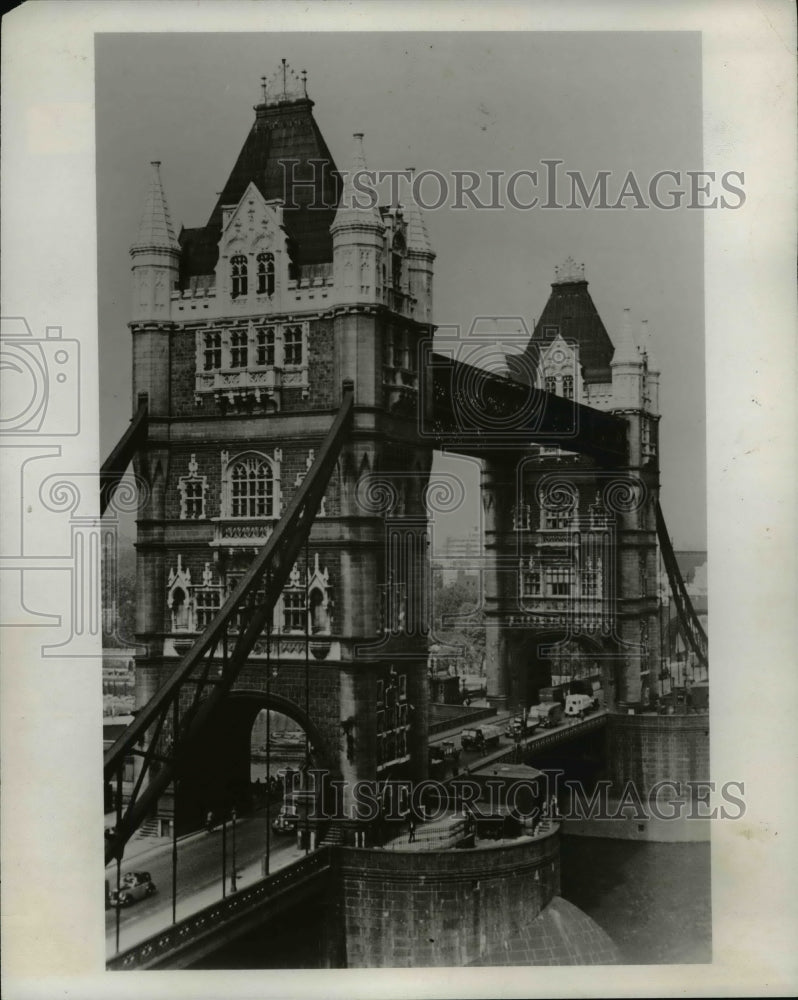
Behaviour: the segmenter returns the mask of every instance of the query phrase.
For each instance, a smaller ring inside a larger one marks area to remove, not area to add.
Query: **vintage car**
[[[299,816],[296,807],[292,805],[284,805],[275,819],[272,824],[272,829],[277,833],[294,833],[297,829],[299,821]]]
[[[457,760],[459,757],[459,753],[453,741],[449,740],[445,740],[430,746],[429,751],[431,759],[446,760]]]
[[[156,887],[148,872],[128,872],[121,877],[119,889],[113,889],[110,894],[111,905],[118,905],[122,907],[127,907],[133,903],[151,895],[156,892]]]
[[[463,730],[461,734],[461,746],[463,750],[480,750],[489,746],[498,744],[501,734],[498,728],[488,725],[476,727]]]
[[[451,740],[444,740],[439,743],[430,745],[428,750],[430,770],[430,776],[437,779],[443,778],[449,770],[454,776],[459,770],[460,751]]]
[[[288,834],[296,832],[301,823],[305,824],[308,820],[308,816],[315,813],[316,793],[311,790],[296,790],[287,792],[279,813],[272,823],[272,830],[277,833]]]
[[[537,727],[539,723],[538,717],[534,712],[530,711],[526,717],[522,716],[518,716],[510,720],[505,730],[505,735],[513,739],[520,739],[532,733]]]

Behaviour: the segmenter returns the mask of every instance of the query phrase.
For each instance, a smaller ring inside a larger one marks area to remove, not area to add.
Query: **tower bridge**
[[[285,64],[275,86],[266,85],[250,133],[206,225],[174,232],[157,162],[132,252],[133,416],[130,427],[101,469],[103,508],[131,462],[141,487],[137,534],[136,719],[105,755],[105,778],[116,794],[116,823],[106,843],[106,861],[120,864],[132,834],[154,817],[175,839],[199,827],[207,811],[224,814],[241,805],[232,790],[245,779],[253,717],[262,709],[279,710],[303,726],[307,759],[342,783],[346,820],[333,835],[318,826],[313,835],[345,850],[365,847],[354,791],[359,782],[420,781],[428,776],[427,650],[429,643],[427,498],[435,449],[471,455],[480,459],[485,561],[483,572],[489,701],[499,709],[520,710],[538,702],[558,661],[580,662],[599,679],[607,711],[603,727],[623,717],[627,765],[631,714],[651,705],[660,661],[656,559],[664,557],[685,636],[705,664],[706,638],[678,574],[659,504],[658,371],[650,335],[638,342],[629,317],[611,338],[593,305],[583,267],[570,260],[557,271],[551,295],[523,355],[508,357],[509,374],[488,373],[436,348],[432,301],[435,256],[420,209],[408,191],[399,205],[360,207],[352,176],[367,166],[360,134],[343,181],[316,123],[304,79],[295,85]],[[296,184],[287,200],[282,165],[290,160]]]

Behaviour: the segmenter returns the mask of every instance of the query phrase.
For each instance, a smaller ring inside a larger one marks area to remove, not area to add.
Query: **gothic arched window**
[[[547,376],[545,379],[545,391],[551,393],[556,393],[557,389],[556,382],[556,378],[553,376]]]
[[[222,336],[220,331],[210,331],[204,334],[203,343],[203,367],[204,371],[214,371],[221,368],[222,360]]]
[[[240,254],[232,257],[230,262],[231,266],[232,297],[246,296],[248,288],[248,268],[246,256]]]
[[[283,595],[283,632],[306,632],[308,627],[307,605],[305,588],[286,590]]]
[[[248,333],[246,329],[240,329],[231,331],[230,338],[230,364],[232,368],[246,368],[248,363]]]
[[[267,459],[253,454],[235,461],[229,468],[229,484],[230,516],[234,518],[249,518],[272,517],[275,512],[275,484],[273,470]]]
[[[563,378],[563,396],[567,399],[574,399],[574,377],[571,375],[565,375]]]
[[[258,366],[266,366],[273,367],[275,363],[275,331],[274,327],[265,327],[257,329],[256,336],[256,362]]]
[[[271,296],[274,292],[275,288],[275,268],[274,255],[271,253],[261,253],[257,255],[257,293]]]
[[[299,325],[294,325],[286,327],[283,334],[284,354],[284,364],[287,366],[299,366],[303,364],[303,327]]]

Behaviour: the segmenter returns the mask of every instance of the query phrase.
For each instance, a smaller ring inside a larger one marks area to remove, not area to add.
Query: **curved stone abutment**
[[[334,874],[336,904],[330,914],[330,943],[336,951],[335,964],[347,967],[413,967],[512,964],[608,964],[617,961],[617,952],[609,938],[590,918],[560,897],[559,829],[547,835],[502,842],[482,843],[477,848],[411,853],[371,849],[339,848],[335,851]]]

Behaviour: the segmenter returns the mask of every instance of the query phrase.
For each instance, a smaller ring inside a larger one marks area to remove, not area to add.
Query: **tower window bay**
[[[256,364],[259,366],[273,367],[275,363],[275,332],[273,327],[266,327],[258,330],[256,334]]]
[[[300,366],[303,362],[303,331],[302,327],[298,325],[286,327],[284,333],[284,364],[287,366]]]
[[[248,287],[248,265],[246,256],[239,254],[231,258],[231,293],[233,298],[247,295]]]
[[[257,257],[257,275],[258,279],[257,290],[257,294],[266,294],[270,296],[274,293],[275,287],[275,272],[274,255],[271,253],[260,253]]]
[[[222,337],[220,332],[216,331],[212,331],[204,334],[203,353],[203,366],[205,371],[211,371],[221,369],[222,343]]]
[[[250,457],[235,463],[230,472],[230,485],[231,517],[236,518],[272,517],[274,512],[274,481],[271,468],[265,460]]]
[[[248,363],[248,336],[246,330],[233,330],[230,335],[230,359],[231,367],[236,368],[246,368]]]

